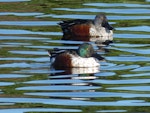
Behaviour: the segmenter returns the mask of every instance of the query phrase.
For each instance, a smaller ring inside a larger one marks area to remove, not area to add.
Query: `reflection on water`
[[[150,86],[149,85],[150,81],[149,77],[150,73],[150,61],[149,18],[150,20],[149,0],[143,1],[138,0],[134,1],[123,0],[123,2],[115,3],[108,1],[109,3],[98,1],[91,2],[87,1],[73,2],[62,1],[60,4],[54,0],[49,1],[23,0],[0,0],[0,55],[0,112],[14,113],[35,112],[81,112],[90,113],[94,112],[103,113],[113,112],[126,113],[136,112],[141,113],[149,113],[149,109],[150,104],[149,99]],[[73,19],[93,19],[95,15],[100,12],[105,12],[110,22],[115,28],[113,39],[113,43],[109,45],[99,45],[92,42],[91,43],[96,51],[103,56],[107,60],[104,62],[100,62],[101,66],[98,68],[77,68],[56,70],[50,67],[50,60],[47,54],[47,50],[55,48],[66,49],[78,49],[77,45],[83,43],[83,41],[60,40],[63,36],[60,26],[56,24],[62,20]]]
[[[59,75],[64,74],[68,75],[69,74],[91,74],[98,73],[100,71],[99,67],[90,67],[88,68],[73,68],[63,69],[63,72],[57,73],[52,73],[55,75]],[[59,70],[58,68],[57,70]],[[51,74],[50,76],[52,76]]]

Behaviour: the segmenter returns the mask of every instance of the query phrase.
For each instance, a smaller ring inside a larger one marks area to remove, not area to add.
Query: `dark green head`
[[[87,57],[91,57],[93,55],[94,51],[93,46],[91,44],[87,43],[84,43],[80,45],[77,51],[77,52],[79,55],[79,56],[87,58]]]

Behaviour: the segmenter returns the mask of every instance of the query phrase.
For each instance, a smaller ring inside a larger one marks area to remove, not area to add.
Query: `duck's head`
[[[97,15],[96,16],[94,20],[94,23],[96,27],[97,27],[101,26],[106,28],[110,30],[111,30],[115,29],[109,24],[106,16],[104,15],[106,14],[101,13]]]
[[[88,43],[84,43],[80,45],[77,51],[78,55],[85,58],[92,57],[93,57],[99,60],[104,60],[104,58],[102,57],[94,51],[94,49],[92,45]]]
[[[84,43],[80,45],[77,51],[77,52],[79,56],[87,58],[87,57],[91,57],[94,52],[94,49],[92,45],[88,43]]]

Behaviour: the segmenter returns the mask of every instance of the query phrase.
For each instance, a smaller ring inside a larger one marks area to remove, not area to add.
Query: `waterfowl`
[[[99,67],[100,65],[99,61],[104,59],[104,58],[100,56],[100,55],[95,52],[92,45],[88,43],[84,43],[80,45],[79,46],[77,50],[62,50],[55,48],[52,50],[50,50],[48,51],[51,61],[54,57],[54,60],[52,64],[55,68],[78,68],[95,67]]]
[[[103,41],[108,40],[112,40],[113,30],[114,28],[109,24],[106,16],[104,16],[106,15],[101,13],[97,15],[96,15],[94,20],[86,19],[81,19],[69,20],[63,21],[57,24],[59,24],[60,25],[63,32],[63,36],[64,35],[62,39],[65,40],[75,40],[84,41],[101,40]]]

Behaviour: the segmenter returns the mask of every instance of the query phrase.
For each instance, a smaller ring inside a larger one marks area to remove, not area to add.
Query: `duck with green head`
[[[82,44],[81,44],[77,50],[65,50],[55,49],[48,51],[49,53],[50,59],[55,58],[53,63],[51,64],[55,67],[72,68],[77,68],[94,67],[99,67],[100,65],[99,61],[105,59],[102,57],[94,51],[94,49],[92,45],[88,43],[84,43]]]

